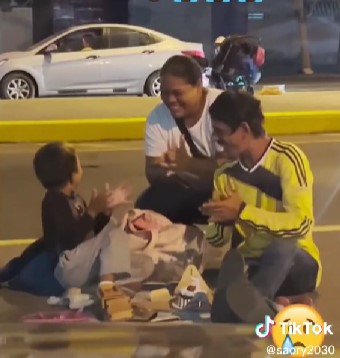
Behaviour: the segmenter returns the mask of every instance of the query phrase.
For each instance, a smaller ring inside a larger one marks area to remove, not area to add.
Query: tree
[[[304,0],[294,0],[295,8],[298,20],[301,51],[302,72],[309,75],[314,73],[312,69],[311,62],[311,58],[308,43],[307,19],[305,8],[305,4]]]

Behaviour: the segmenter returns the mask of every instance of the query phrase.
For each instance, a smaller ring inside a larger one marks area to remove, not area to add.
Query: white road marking
[[[20,246],[27,245],[34,242],[37,239],[31,238],[28,238],[24,239],[14,239],[10,240],[0,239],[0,247]],[[340,232],[340,224],[338,225],[325,225],[315,226],[313,230],[313,232],[318,233]]]
[[[313,232],[319,233],[336,232],[340,232],[340,224],[338,225],[325,225],[315,226],[313,230]]]

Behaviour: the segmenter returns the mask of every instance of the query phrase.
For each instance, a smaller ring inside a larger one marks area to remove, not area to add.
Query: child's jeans
[[[130,254],[129,243],[129,237],[122,228],[114,227],[110,222],[97,236],[85,241],[72,250],[67,250],[62,252],[59,257],[59,261],[55,270],[55,277],[64,288],[78,287],[80,288],[89,284],[99,282],[100,277],[107,274],[114,274],[117,280],[129,278],[141,280],[148,278],[152,274],[154,267],[152,260],[143,255]]]

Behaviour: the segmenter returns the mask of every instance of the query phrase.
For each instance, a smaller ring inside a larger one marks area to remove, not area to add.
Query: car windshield
[[[26,51],[32,51],[38,48],[42,45],[46,44],[51,40],[54,38],[56,38],[60,35],[66,31],[64,30],[62,30],[58,32],[36,43],[27,48]]]

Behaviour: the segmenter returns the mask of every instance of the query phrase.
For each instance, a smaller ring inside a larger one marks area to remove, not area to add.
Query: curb
[[[67,141],[74,142],[112,141],[121,140],[140,140],[144,139],[145,117],[137,117],[135,118],[125,118],[75,119],[27,121],[0,121],[0,142],[5,143],[30,142]],[[288,135],[326,133],[340,132],[340,110],[334,110],[332,111],[310,111],[288,112],[274,112],[265,114],[266,119],[265,124],[266,129],[270,135]]]
[[[340,110],[331,110],[329,111],[306,111],[284,112],[279,112],[265,113],[265,127],[269,134],[274,135],[302,135],[340,132]]]
[[[0,121],[0,143],[35,142],[64,141],[77,142],[105,141],[126,140],[130,140],[143,139],[144,135],[145,118],[117,118],[105,119],[74,119],[27,121]]]
[[[19,239],[7,240],[4,239],[0,240],[0,247],[5,247],[22,246],[27,246],[35,242],[38,239]]]

